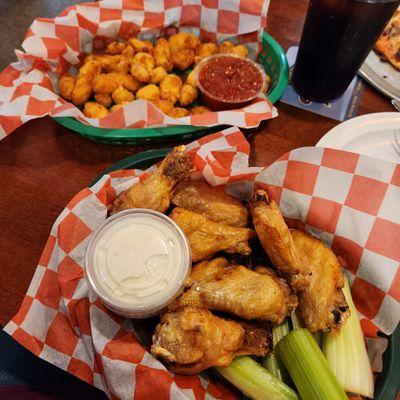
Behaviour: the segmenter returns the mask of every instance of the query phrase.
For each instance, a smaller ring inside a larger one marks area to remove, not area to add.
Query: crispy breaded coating
[[[126,104],[128,103],[119,103],[121,104],[117,104],[113,105],[110,109],[110,112],[113,112],[121,108]]]
[[[165,38],[161,38],[156,41],[156,43],[154,49],[154,55],[155,65],[158,66],[162,67],[168,72],[169,72],[173,69],[173,65],[171,61],[171,50],[168,42]]]
[[[61,77],[58,84],[59,88],[60,94],[63,98],[67,100],[71,100],[72,96],[72,93],[75,86],[75,77],[67,73],[62,76]]]
[[[175,68],[180,69],[178,70],[184,71],[191,66],[194,62],[195,52],[193,49],[185,48],[183,49],[178,51],[172,54],[171,60]]]
[[[142,88],[142,83],[132,77],[131,75],[127,74],[122,74],[122,73],[117,76],[118,82],[126,89],[132,92],[136,92],[141,86]]]
[[[198,37],[193,34],[184,32],[180,32],[170,36],[168,40],[170,47],[172,55],[177,52],[186,48],[189,49],[196,50],[200,45],[200,41]]]
[[[151,42],[147,40],[140,40],[136,38],[130,38],[128,41],[131,46],[133,47],[136,52],[141,52],[150,53],[150,55],[153,51],[153,46]]]
[[[209,112],[211,112],[211,110],[204,106],[196,106],[194,107],[193,107],[189,110],[192,115],[201,114]]]
[[[105,74],[100,74],[94,77],[92,83],[93,91],[96,93],[106,93],[111,94],[117,87],[121,85],[125,88],[133,92],[135,92],[140,85],[140,83],[131,76],[129,75],[116,72]]]
[[[165,114],[168,114],[174,107],[174,106],[171,102],[164,100],[153,100],[150,102]]]
[[[94,60],[98,61],[101,67],[104,72],[112,72],[116,70],[119,63],[122,59],[122,55],[119,54],[115,55],[101,54],[97,55],[98,54],[94,55]]]
[[[117,54],[121,54],[124,49],[125,49],[126,45],[126,43],[122,42],[114,41],[110,43],[109,43],[106,48],[105,51],[106,54],[110,54],[113,55]]]
[[[158,100],[160,97],[160,90],[158,86],[154,84],[149,84],[139,89],[136,93],[136,99],[153,100]]]
[[[198,89],[189,84],[185,83],[182,87],[180,91],[179,97],[179,101],[180,105],[184,107],[187,106],[192,103],[197,99],[199,92],[198,94]]]
[[[132,59],[135,53],[135,49],[130,45],[129,44],[122,50],[121,54],[123,57],[129,61],[132,61]]]
[[[86,75],[91,77],[92,78],[101,72],[101,66],[99,62],[95,60],[91,60],[89,61],[84,63],[79,69],[78,76]]]
[[[194,69],[187,75],[185,83],[189,84],[194,87],[197,87],[196,77],[197,75],[197,71]]]
[[[125,74],[129,74],[130,72],[131,65],[131,61],[129,61],[125,59],[123,59],[117,64],[116,68],[116,72],[119,72]]]
[[[117,104],[126,103],[134,100],[135,98],[134,94],[126,89],[121,85],[120,85],[113,91],[112,96],[113,101]]]
[[[132,76],[138,81],[144,83],[146,83],[150,81],[150,72],[143,64],[139,62],[134,61],[131,63],[131,67],[130,71]]]
[[[83,111],[86,116],[90,118],[102,118],[108,115],[109,112],[108,112],[107,108],[102,105],[95,102],[86,102]]]
[[[155,64],[154,59],[152,55],[144,52],[137,52],[133,58],[133,61],[141,63],[148,71],[151,71],[155,66]]]
[[[158,84],[167,76],[167,72],[162,66],[158,66],[150,71],[150,83]]]
[[[191,114],[189,112],[187,109],[180,107],[174,107],[171,111],[167,112],[167,115],[173,118],[182,118],[187,116]]]
[[[212,42],[205,42],[207,43],[202,43],[199,48],[197,54],[199,57],[204,58],[211,55],[218,53],[218,45]]]
[[[91,75],[78,75],[75,81],[75,85],[71,94],[71,98],[72,102],[76,105],[83,105],[90,97],[92,93],[92,87],[91,82],[92,78]]]
[[[219,47],[219,53],[226,53],[230,51],[234,46],[234,44],[230,41],[224,41]]]
[[[172,74],[168,74],[163,80],[160,85],[160,91],[161,99],[170,101],[174,104],[178,101],[181,87],[182,87],[182,82],[180,78],[176,75]]]
[[[95,93],[94,97],[97,103],[98,103],[102,105],[107,108],[111,106],[113,102],[113,100],[110,94],[102,93]]]
[[[248,55],[248,49],[243,45],[236,45],[238,46],[234,46],[231,50],[230,53],[237,55],[243,58],[247,57]]]

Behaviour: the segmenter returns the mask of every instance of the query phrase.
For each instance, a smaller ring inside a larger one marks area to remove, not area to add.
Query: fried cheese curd
[[[229,41],[218,44],[211,42],[202,43],[196,35],[186,32],[179,32],[168,37],[160,37],[153,43],[148,40],[143,40],[133,37],[125,41],[121,40],[116,40],[107,44],[102,53],[88,54],[78,69],[76,74],[67,73],[61,76],[59,82],[59,90],[61,97],[79,107],[88,118],[101,118],[118,109],[136,99],[148,100],[163,113],[173,118],[181,118],[189,115],[210,112],[208,108],[198,103],[199,92],[197,88],[195,67],[200,60],[211,55],[219,53],[229,53],[244,57],[248,55],[247,47],[240,45],[236,45]]]

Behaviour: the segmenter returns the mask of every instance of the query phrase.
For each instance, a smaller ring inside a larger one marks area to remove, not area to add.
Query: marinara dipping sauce
[[[256,63],[249,59],[231,55],[220,55],[213,55],[204,59],[199,63],[197,73],[197,85],[201,92],[204,102],[210,109],[214,111],[237,108],[241,108],[253,100],[260,92],[264,86],[265,82],[265,73]]]

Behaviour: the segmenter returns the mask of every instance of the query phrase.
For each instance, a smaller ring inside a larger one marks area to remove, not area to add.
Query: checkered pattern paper
[[[99,48],[112,39],[138,36],[143,39],[154,39],[166,33],[173,33],[179,29],[195,33],[203,40],[221,41],[229,39],[237,43],[244,43],[250,49],[250,54],[254,59],[259,49],[262,31],[265,26],[269,0],[104,0],[102,1],[71,6],[54,19],[44,18],[36,19],[31,26],[22,45],[24,52],[16,51],[18,61],[5,69],[0,75],[0,139],[8,134],[28,120],[48,115],[59,117],[71,116],[88,125],[105,128],[141,128],[150,126],[189,125],[201,126],[232,125],[249,128],[258,126],[261,121],[278,115],[276,110],[264,96],[260,97],[243,109],[219,112],[213,112],[176,119],[169,117],[145,100],[137,100],[126,105],[102,119],[87,118],[77,107],[58,96],[58,77],[69,70],[74,72],[84,53],[90,53],[93,48]]]
[[[249,199],[257,187],[266,188],[272,197],[279,202],[284,214],[291,223],[308,231],[333,247],[348,272],[356,305],[361,314],[363,327],[367,335],[375,337],[377,329],[389,334],[395,329],[399,318],[399,299],[400,223],[397,211],[400,201],[400,165],[336,150],[316,148],[304,148],[292,151],[266,169],[248,166],[250,146],[236,127],[196,140],[187,147],[196,170],[192,179],[204,177],[211,185],[225,185],[227,192],[242,199]],[[84,254],[90,235],[107,217],[107,208],[120,192],[149,175],[138,170],[122,170],[106,175],[93,187],[84,189],[74,197],[56,220],[21,308],[5,329],[15,339],[35,354],[103,390],[113,399],[234,399],[233,395],[224,387],[201,376],[187,376],[173,375],[141,345],[134,335],[138,322],[119,317],[107,310],[89,289],[84,276]]]

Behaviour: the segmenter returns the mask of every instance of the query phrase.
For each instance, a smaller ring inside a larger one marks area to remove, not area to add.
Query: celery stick
[[[288,375],[286,370],[281,361],[277,356],[275,351],[271,354],[262,358],[262,365],[277,378],[287,383],[288,383]],[[289,333],[289,326],[287,320],[285,322],[279,325],[274,326],[272,330],[273,340],[273,346],[274,350],[277,344],[285,335]]]
[[[304,327],[304,326],[296,311],[293,311],[291,315],[291,323],[292,321],[293,330],[300,329]]]
[[[374,385],[373,376],[365,344],[364,337],[360,324],[357,312],[352,299],[348,282],[345,278],[345,285],[343,291],[351,312],[350,316],[337,334],[323,334],[323,351],[327,359],[329,365],[344,389],[349,392],[373,398],[374,392]]]
[[[246,356],[239,356],[227,367],[217,367],[215,368],[222,376],[248,396],[255,400],[297,400],[299,399],[296,393],[290,388],[270,373],[250,357]]]
[[[306,329],[298,329],[289,333],[280,341],[276,347],[280,358],[283,362],[295,384],[300,395],[303,400],[347,400],[347,397],[329,366],[321,350],[310,332]]]

